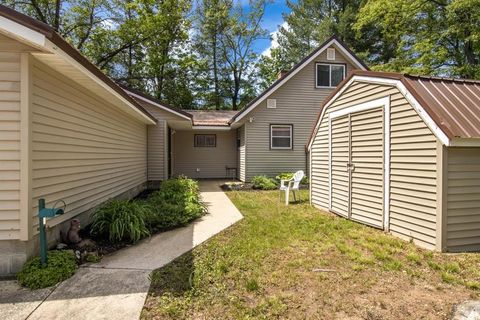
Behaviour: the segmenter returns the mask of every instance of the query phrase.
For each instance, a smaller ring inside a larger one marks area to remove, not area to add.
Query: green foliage
[[[275,180],[266,176],[256,176],[252,178],[252,184],[253,189],[266,190],[273,190],[277,188],[278,186]]]
[[[151,209],[146,221],[150,228],[163,229],[167,229],[184,225],[193,220],[202,216],[207,212],[205,204],[201,201],[197,182],[191,179],[183,177],[166,180],[161,184],[160,190],[155,192],[148,197],[148,202]]]
[[[42,268],[40,261],[40,257],[36,257],[28,261],[17,275],[17,278],[20,284],[31,289],[38,289],[48,287],[56,284],[70,277],[75,273],[77,266],[75,255],[70,251],[61,251],[55,250],[47,252],[48,262],[46,266]]]
[[[280,182],[282,180],[288,180],[293,178],[294,174],[295,173],[287,172],[283,172],[279,174],[274,178]],[[302,179],[301,183],[303,184],[307,184],[309,183],[307,175],[306,177],[305,175]]]
[[[134,200],[110,200],[95,211],[92,219],[91,234],[107,238],[114,243],[125,241],[136,242],[142,238],[149,235],[150,233],[145,223],[145,219],[150,213],[150,207],[143,202]]]

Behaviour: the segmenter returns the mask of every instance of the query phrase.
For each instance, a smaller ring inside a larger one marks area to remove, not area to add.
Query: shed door
[[[383,166],[384,162],[383,155],[383,139],[384,135],[383,128],[383,108],[379,107],[362,112],[352,113],[350,117],[351,143],[350,151],[351,195],[350,193],[351,212],[350,214],[352,219],[380,228],[383,228],[383,174],[384,170]]]
[[[383,205],[384,201],[383,194],[384,150],[383,107],[378,107],[359,112],[351,113],[331,119],[331,210],[338,214],[375,227],[383,228]]]
[[[350,177],[348,167],[350,159],[349,151],[350,137],[350,116],[348,115],[332,119],[331,128],[332,149],[331,151],[332,161],[332,165],[331,170],[332,174],[331,207],[332,211],[342,216],[349,217],[349,193]]]

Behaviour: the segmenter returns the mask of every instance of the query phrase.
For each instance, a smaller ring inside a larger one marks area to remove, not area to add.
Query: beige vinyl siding
[[[326,61],[326,49],[312,62],[306,66],[287,82],[268,97],[268,99],[276,99],[276,109],[266,109],[266,100],[259,104],[255,109],[245,116],[245,120],[253,117],[253,122],[245,122],[248,140],[246,154],[247,171],[245,179],[249,180],[255,175],[265,175],[274,176],[281,172],[293,172],[299,170],[307,171],[307,156],[305,148],[320,110],[321,103],[331,92],[333,88],[315,88],[315,66],[316,62],[329,63],[345,63],[347,75],[353,69],[352,65],[345,60],[340,51],[336,49],[336,61]],[[270,150],[270,124],[293,124],[293,150]]]
[[[447,219],[446,223],[447,229],[446,236],[447,251],[480,250],[480,148],[453,148],[448,148],[448,156],[447,198]]]
[[[137,100],[146,110],[158,120],[157,125],[148,125],[148,180],[153,181],[163,180],[168,178],[168,147],[167,149],[168,141],[168,121],[184,121],[189,123],[189,120],[184,119],[172,113],[162,109],[160,107],[153,105],[141,100]]]
[[[0,240],[9,239],[18,239],[20,235],[20,117],[20,53],[0,52]]]
[[[406,239],[412,239],[423,247],[435,248],[436,226],[436,138],[409,103],[396,88],[388,86],[358,82],[354,82],[330,106],[325,112],[312,146],[312,171],[311,175],[312,197],[312,204],[325,209],[329,208],[328,135],[328,120],[330,112],[387,96],[391,97],[391,136],[390,217],[390,228],[391,232]]]
[[[101,98],[90,93],[69,79],[36,60],[33,70],[33,113],[32,117],[33,145],[32,155],[33,163],[33,200],[34,208],[32,216],[36,225],[37,204],[38,198],[44,197],[50,207],[59,199],[65,200],[67,207],[67,214],[50,222],[55,224],[95,206],[108,199],[140,185],[147,181],[147,126]]]
[[[238,129],[238,135],[240,142],[240,144],[238,152],[239,161],[238,162],[239,178],[241,181],[245,181],[246,179],[246,141],[245,126],[243,126]]]
[[[235,130],[223,131],[217,131],[199,130],[197,131],[177,131],[173,136],[173,171],[174,175],[185,175],[194,178],[226,178],[226,167],[237,167],[237,153],[236,140],[237,134]],[[216,147],[194,147],[194,134],[216,134]]]

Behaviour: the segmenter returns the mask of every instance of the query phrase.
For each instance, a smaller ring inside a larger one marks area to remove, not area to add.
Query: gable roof
[[[14,10],[3,5],[0,5],[0,27],[5,27],[6,32],[17,35],[20,38],[32,43],[36,46],[41,47],[52,53],[56,53],[52,50],[61,50],[70,58],[77,62],[95,77],[110,88],[115,94],[132,108],[137,110],[147,119],[149,123],[156,123],[156,119],[151,115],[140,105],[126,93],[112,80],[59,35],[53,28],[46,24]],[[57,47],[50,48],[44,40],[46,38]]]
[[[166,111],[174,114],[188,120],[193,120],[192,114],[191,114],[179,108],[177,108],[165,103],[160,100],[153,97],[140,91],[121,84],[118,84],[126,93],[135,99],[139,99],[148,103],[156,106]]]
[[[234,115],[237,114],[237,111],[225,110],[187,110],[193,117],[193,122],[194,126],[229,126],[229,122]]]
[[[358,68],[364,70],[369,70],[365,63],[352,52],[344,42],[334,35],[328,39],[292,68],[254,99],[244,108],[237,113],[232,119],[230,123],[239,121],[242,118],[264,100],[269,95],[274,92],[284,84],[307,65],[312,62],[315,58],[332,45],[335,44],[350,61]]]
[[[310,149],[326,108],[331,104],[354,82],[368,82],[396,86],[404,96],[413,106],[427,125],[442,143],[447,146],[460,145],[459,139],[480,138],[480,80],[475,80],[420,76],[397,73],[365,71],[355,70],[326,98],[322,104],[316,123],[312,131],[307,147]]]

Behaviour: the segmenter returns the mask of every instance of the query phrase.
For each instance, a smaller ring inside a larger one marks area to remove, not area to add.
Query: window
[[[196,134],[194,137],[194,146],[197,147],[216,147],[216,135],[214,134]]]
[[[345,65],[339,64],[330,64],[316,63],[316,87],[336,87],[345,77]]]
[[[271,138],[270,145],[271,149],[293,149],[293,125],[270,125],[270,134]]]

